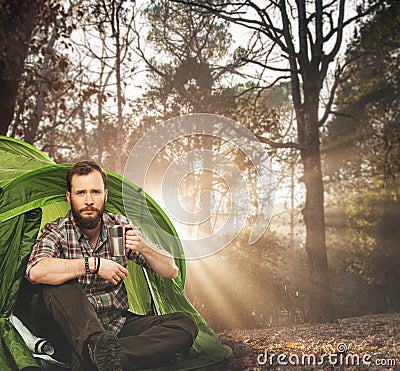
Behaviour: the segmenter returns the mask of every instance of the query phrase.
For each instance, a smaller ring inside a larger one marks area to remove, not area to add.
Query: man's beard
[[[105,202],[100,210],[92,206],[90,206],[83,208],[79,210],[74,207],[72,203],[71,204],[71,208],[73,216],[75,221],[81,229],[93,229],[97,227],[102,218],[105,208]],[[94,211],[97,213],[93,216],[84,216],[83,217],[82,212],[87,211],[91,210],[89,211]]]

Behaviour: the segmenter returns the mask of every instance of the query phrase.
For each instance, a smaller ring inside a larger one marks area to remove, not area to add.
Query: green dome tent
[[[66,173],[70,165],[57,165],[46,155],[32,146],[12,138],[0,136],[0,345],[0,370],[13,370],[38,366],[34,356],[12,324],[9,318],[13,311],[25,270],[26,263],[35,240],[43,224],[66,214],[69,206],[65,199],[66,181]],[[115,173],[107,171],[109,195],[106,207],[107,211],[125,214],[124,202],[135,208],[139,213],[133,217],[129,215],[135,225],[139,225],[150,238],[174,254],[179,252],[183,259],[175,259],[180,269],[180,275],[172,281],[148,272],[149,279],[156,303],[162,314],[177,311],[184,311],[193,315],[197,320],[199,327],[199,334],[186,360],[179,365],[179,369],[199,369],[205,367],[210,367],[229,358],[232,352],[230,348],[220,343],[216,335],[200,315],[187,300],[184,293],[185,277],[185,262],[182,249],[173,226],[156,202],[135,185]],[[144,314],[151,311],[152,298],[142,270],[131,261],[128,266],[129,275],[125,282],[128,293],[130,308],[134,312]],[[124,188],[124,201],[122,201],[122,188]],[[169,233],[158,233],[162,229]],[[144,209],[150,211],[145,214]]]

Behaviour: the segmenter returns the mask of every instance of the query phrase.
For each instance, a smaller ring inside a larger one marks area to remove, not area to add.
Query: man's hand
[[[162,276],[169,278],[176,278],[179,271],[172,256],[164,250],[152,245],[152,242],[147,239],[143,234],[141,230],[133,225],[129,225],[133,230],[127,230],[125,236],[125,247],[134,252],[141,253],[154,272]]]
[[[128,271],[126,268],[112,260],[104,258],[100,259],[100,268],[98,272],[98,275],[102,277],[104,279],[115,285],[119,284],[127,275],[128,277]]]
[[[127,230],[125,236],[125,247],[135,252],[140,252],[147,247],[148,247],[144,242],[142,238],[142,233],[140,229],[135,226],[130,225],[131,229]]]

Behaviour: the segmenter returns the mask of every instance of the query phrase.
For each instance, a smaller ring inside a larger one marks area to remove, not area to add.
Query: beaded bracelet
[[[89,263],[88,261],[89,257],[85,256],[84,258],[85,264],[86,275],[87,274],[91,274],[89,267]]]

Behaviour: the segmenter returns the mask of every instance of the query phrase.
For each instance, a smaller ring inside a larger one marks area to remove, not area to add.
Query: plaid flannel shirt
[[[26,270],[26,278],[29,279],[29,272],[31,268],[41,260],[48,257],[70,259],[81,259],[87,256],[99,256],[100,258],[111,259],[126,267],[128,262],[128,258],[143,267],[151,269],[141,253],[132,252],[128,255],[120,257],[111,257],[109,245],[107,238],[107,226],[128,224],[129,220],[125,217],[121,215],[104,212],[101,233],[94,252],[90,245],[88,237],[84,235],[79,227],[75,222],[71,210],[66,217],[58,219],[45,225],[42,231],[43,233],[39,238],[34,246],[29,259]],[[77,278],[78,283],[80,284],[94,308],[105,329],[118,333],[126,321],[122,314],[129,308],[126,288],[122,281],[116,286],[107,281],[96,274],[92,273]]]

